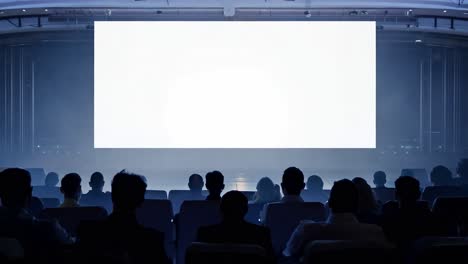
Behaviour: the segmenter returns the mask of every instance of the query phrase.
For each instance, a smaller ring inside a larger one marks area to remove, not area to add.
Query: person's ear
[[[224,190],[225,186],[225,184],[222,184],[222,188],[220,189]]]
[[[282,190],[283,195],[287,195],[287,192],[285,191],[284,184],[282,183],[280,184],[281,188],[281,192]]]
[[[301,189],[302,191],[305,187],[305,185],[304,181],[301,185]]]
[[[60,187],[60,191],[63,195],[64,193],[63,187]]]

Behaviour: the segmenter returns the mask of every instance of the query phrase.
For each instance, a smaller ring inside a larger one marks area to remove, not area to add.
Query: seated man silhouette
[[[328,219],[325,223],[316,223],[312,221],[303,221],[295,230],[291,236],[283,253],[287,257],[300,257],[303,253],[304,248],[308,242],[318,240],[347,240],[368,241],[387,246],[387,241],[381,228],[376,225],[359,223],[356,216],[358,210],[359,202],[358,192],[355,185],[352,181],[346,179],[335,182],[332,188],[328,202],[331,213]]]
[[[64,197],[63,203],[60,206],[60,208],[67,208],[80,207],[79,202],[81,195],[81,177],[76,173],[69,173],[64,176],[61,181],[61,185],[60,190],[63,193]]]
[[[437,197],[450,197],[463,196],[462,191],[460,187],[454,185],[454,181],[452,176],[452,172],[446,167],[440,165],[433,168],[430,174],[430,180],[432,185],[425,188],[422,195],[422,200],[428,201],[430,205],[434,202]]]
[[[291,203],[304,202],[300,195],[305,186],[304,180],[304,176],[303,172],[299,169],[295,167],[288,167],[284,172],[282,177],[281,188],[284,195],[280,202],[287,203]]]
[[[324,203],[327,201],[328,197],[325,192],[324,193],[323,186],[324,184],[322,179],[317,175],[313,175],[307,178],[306,189],[302,191],[301,196],[305,201],[312,202],[319,202]]]
[[[274,257],[270,233],[268,228],[249,223],[244,220],[244,218],[248,210],[248,200],[245,195],[238,191],[231,191],[222,196],[220,207],[222,218],[222,222],[218,224],[210,226],[200,227],[198,231],[197,238],[197,242],[214,243],[241,244],[248,244],[257,245],[263,247],[272,260]]]
[[[429,208],[418,204],[421,194],[419,181],[411,176],[400,176],[395,182],[395,193],[398,204],[398,208],[388,211],[384,210],[384,213],[382,223],[383,228],[389,240],[401,247],[407,247],[415,240],[424,236],[436,235],[434,218]]]
[[[202,190],[204,186],[204,182],[202,177],[198,174],[192,174],[189,178],[188,186],[190,191],[191,200],[200,200],[204,199],[204,197],[202,193]]]
[[[110,193],[103,192],[103,188],[105,183],[102,173],[98,172],[94,172],[91,176],[90,180],[89,185],[92,189],[87,193],[82,195],[80,202],[81,204],[89,206],[99,206],[105,208],[108,212],[112,212],[112,204],[111,197]]]
[[[207,173],[205,177],[206,179],[206,187],[209,193],[209,194],[206,198],[206,200],[211,201],[220,201],[221,199],[221,194],[225,186],[224,183],[224,177],[222,173],[218,171],[214,171]]]
[[[386,173],[383,171],[378,171],[374,173],[373,178],[373,182],[375,186],[376,189],[384,188],[388,188],[385,185],[387,181],[386,177]]]
[[[90,258],[100,257],[108,260],[123,261],[130,263],[170,263],[164,248],[164,234],[156,230],[144,227],[138,223],[136,215],[137,208],[141,206],[143,202],[147,185],[139,175],[132,174],[122,171],[114,176],[111,186],[112,190],[111,194],[113,205],[113,211],[105,221],[93,222],[83,222],[78,229],[78,249]]]
[[[62,196],[60,192],[60,188],[57,185],[59,181],[59,177],[57,173],[53,172],[49,172],[45,177],[45,181],[43,186],[35,186],[33,189],[33,196],[41,198],[56,198],[60,200],[62,200]]]
[[[56,245],[72,243],[72,240],[67,233],[56,221],[42,220],[37,219],[29,213],[27,209],[30,205],[32,196],[31,177],[29,172],[23,169],[13,168],[9,168],[0,173],[0,197],[3,205],[0,209],[0,237],[8,237],[17,239],[24,248],[26,256],[35,258],[39,256],[46,257],[54,251]]]
[[[378,171],[374,173],[373,178],[373,182],[375,186],[374,190],[376,198],[381,203],[383,203],[394,200],[395,196],[393,188],[388,188],[384,185],[387,183],[387,177],[385,172],[383,171]]]

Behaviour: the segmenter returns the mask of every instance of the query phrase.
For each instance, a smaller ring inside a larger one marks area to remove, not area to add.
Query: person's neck
[[[221,193],[219,192],[209,192],[208,198],[209,197],[221,197]]]

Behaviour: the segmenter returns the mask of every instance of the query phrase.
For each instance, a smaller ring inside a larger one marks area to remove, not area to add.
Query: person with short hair
[[[69,173],[64,176],[61,181],[61,185],[60,190],[64,196],[64,198],[63,202],[60,206],[60,208],[68,208],[79,207],[79,201],[81,197],[82,192],[81,185],[81,178],[79,174],[75,173]]]
[[[304,180],[304,176],[303,172],[299,169],[295,167],[288,167],[284,172],[282,177],[281,188],[284,195],[280,202],[287,203],[291,203],[304,202],[300,195],[305,186]]]
[[[291,236],[283,253],[286,257],[301,258],[305,247],[309,242],[317,240],[347,240],[368,241],[385,246],[389,245],[381,228],[377,225],[360,223],[356,217],[359,207],[359,196],[358,191],[354,183],[349,180],[346,179],[335,182],[331,190],[328,204],[331,211],[328,220],[324,223],[316,223],[313,221],[302,221],[295,230]]]
[[[131,263],[170,263],[164,248],[164,233],[151,228],[147,228],[139,224],[136,215],[136,211],[143,203],[147,186],[141,176],[123,171],[121,171],[114,176],[111,186],[112,190],[111,194],[113,205],[113,211],[105,221],[88,222],[82,223],[78,229],[78,250],[85,256],[91,258],[99,256],[101,260],[103,256],[109,257],[118,262],[127,261]]]
[[[37,219],[27,210],[30,206],[32,195],[31,176],[29,172],[23,169],[15,168],[10,168],[0,172],[0,198],[2,202],[2,207],[0,207],[0,237],[8,237],[17,239],[23,247],[27,258],[31,257],[36,261],[38,256],[47,256],[53,254],[54,247],[64,244],[69,244],[74,241],[65,230],[54,220]]]
[[[321,177],[317,175],[313,175],[308,177],[306,184],[306,189],[302,191],[301,195],[304,200],[310,202],[319,202],[324,203],[327,201],[328,197],[326,193],[325,193],[323,189],[324,183]]]
[[[395,182],[395,193],[398,203],[397,208],[393,208],[387,212],[384,210],[382,225],[385,232],[390,241],[401,247],[406,248],[413,242],[419,238],[426,236],[436,235],[435,220],[428,206],[424,206],[418,202],[421,196],[420,184],[418,180],[410,176],[400,176]]]
[[[197,174],[192,174],[191,176],[190,174],[188,185],[189,189],[191,192],[191,196],[197,197],[202,197],[202,190],[204,186],[204,183],[203,178],[201,175]]]
[[[89,206],[99,206],[105,208],[108,212],[112,212],[112,204],[111,197],[110,193],[103,191],[105,183],[103,174],[100,172],[94,172],[90,178],[89,185],[92,189],[87,193],[82,195],[80,202],[81,204]]]
[[[440,165],[433,168],[430,174],[430,180],[432,184],[432,186],[448,186],[452,185],[453,182],[452,173],[447,167]]]
[[[244,218],[248,210],[248,199],[244,194],[238,191],[229,191],[221,198],[220,208],[222,219],[221,223],[215,225],[200,227],[197,234],[197,242],[232,244],[249,244],[261,246],[267,253],[270,259],[274,259],[274,255],[269,228],[245,222]]]
[[[385,183],[386,185],[387,179],[387,177],[385,172],[383,171],[378,171],[374,173],[373,178],[373,182],[375,186],[375,188],[386,188]]]
[[[225,186],[224,183],[224,178],[223,174],[219,171],[211,171],[213,172],[208,172],[205,177],[206,179],[206,187],[209,193],[209,194],[206,199],[206,200],[213,201],[220,201],[221,199],[221,194]]]

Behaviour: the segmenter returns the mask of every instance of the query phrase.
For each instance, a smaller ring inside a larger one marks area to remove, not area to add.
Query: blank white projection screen
[[[183,22],[95,22],[94,77],[94,148],[376,148],[376,50],[375,22]]]

